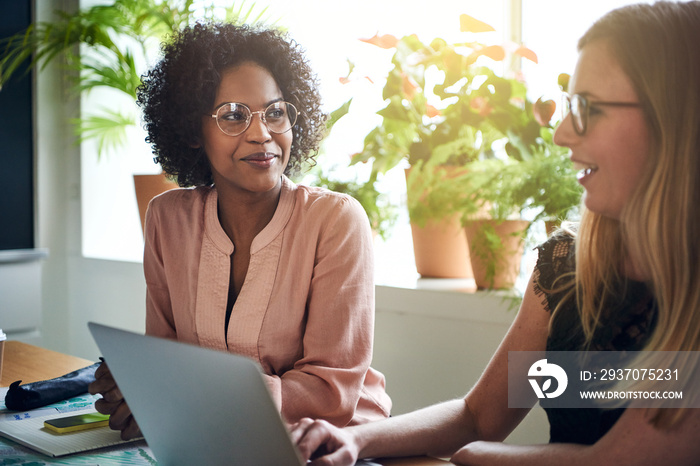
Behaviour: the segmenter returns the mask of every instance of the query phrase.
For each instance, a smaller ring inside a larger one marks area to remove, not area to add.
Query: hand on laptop
[[[314,420],[305,418],[290,426],[290,435],[292,440],[296,445],[303,459],[307,461],[311,460],[311,465],[354,465],[358,457],[359,449],[353,437],[348,430],[336,427],[324,420]]]
[[[126,440],[136,438],[142,436],[140,429],[132,415],[130,410],[110,372],[105,361],[98,368],[95,373],[95,381],[89,385],[89,393],[94,394],[99,394],[103,397],[95,402],[95,409],[100,413],[110,415],[109,425],[111,429],[121,431],[121,439]]]

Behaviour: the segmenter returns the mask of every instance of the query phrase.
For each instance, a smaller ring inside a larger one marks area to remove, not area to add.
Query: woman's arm
[[[464,399],[457,399],[435,405],[402,415],[370,423],[343,428],[338,428],[322,420],[303,419],[291,427],[292,440],[296,443],[303,458],[314,460],[311,465],[352,465],[360,458],[395,456],[407,456],[429,454],[436,456],[448,456],[475,435],[469,422],[470,418]]]
[[[453,456],[452,461],[456,464],[483,465],[516,463],[523,466],[532,465],[542,466],[566,464],[570,466],[597,464],[609,464],[618,466],[647,464],[692,465],[698,464],[700,457],[700,442],[698,442],[698,432],[700,428],[700,409],[689,409],[679,425],[670,430],[663,430],[656,428],[649,422],[647,409],[627,409],[618,421],[607,434],[592,446],[572,444],[553,444],[526,446],[510,445],[493,442],[474,442],[464,447]]]
[[[308,293],[304,298],[305,316],[301,346],[304,352],[291,368],[283,373],[268,376],[268,383],[274,398],[281,400],[281,410],[285,419],[293,423],[303,417],[323,418],[336,425],[346,425],[352,421],[360,398],[364,397],[361,408],[372,395],[376,395],[376,403],[371,414],[376,418],[387,416],[390,403],[379,382],[370,387],[365,386],[366,377],[380,377],[373,373],[368,376],[374,335],[374,312],[373,247],[369,223],[362,207],[354,199],[333,195],[315,202],[305,211],[307,228],[291,233],[296,235],[297,243],[312,242],[295,246],[295,252],[302,267],[297,268],[299,287],[308,285]],[[375,392],[368,396],[367,389]],[[288,325],[300,325],[295,321]]]
[[[175,339],[177,335],[175,328],[170,295],[165,272],[159,234],[160,222],[157,202],[150,202],[146,213],[144,233],[145,240],[144,251],[144,274],[147,287],[146,292],[146,333],[158,337]]]
[[[454,400],[382,421],[340,430],[320,421],[305,420],[293,427],[293,437],[303,455],[308,458],[318,451],[329,452],[328,458],[320,458],[313,464],[333,464],[332,461],[341,461],[337,464],[350,464],[358,457],[406,456],[427,454],[437,456],[450,455],[465,444],[480,439],[503,440],[530,410],[522,408],[508,408],[508,351],[541,351],[545,349],[548,330],[549,314],[544,308],[539,297],[535,295],[532,278],[522,301],[520,310],[507,334],[479,380],[463,400]]]

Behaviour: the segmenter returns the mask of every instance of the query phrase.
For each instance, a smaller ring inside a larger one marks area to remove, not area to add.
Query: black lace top
[[[628,280],[620,285],[622,292],[605,306],[606,311],[588,349],[594,351],[640,350],[654,325],[656,313],[656,302],[651,292],[644,283]],[[563,443],[593,444],[604,435],[620,417],[624,409],[557,409],[544,407],[550,424],[550,443]],[[545,309],[552,312],[566,295],[565,291],[553,292],[555,279],[563,274],[575,272],[574,238],[564,233],[559,233],[538,247],[539,256],[535,269],[535,293],[542,297]],[[576,351],[585,349],[585,340],[575,300],[569,298],[555,316],[547,342],[546,351]]]

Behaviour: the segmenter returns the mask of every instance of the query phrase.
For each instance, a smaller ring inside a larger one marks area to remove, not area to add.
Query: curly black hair
[[[295,105],[299,113],[293,132],[290,160],[284,173],[291,175],[298,173],[304,164],[313,161],[324,133],[326,117],[321,108],[321,100],[316,76],[311,70],[300,45],[278,30],[223,23],[199,22],[176,33],[162,45],[163,58],[144,76],[138,90],[138,104],[143,110],[144,125],[148,133],[146,141],[151,144],[155,162],[161,165],[164,172],[177,180],[180,186],[212,185],[213,180],[208,160],[200,144],[202,131],[202,116],[211,112],[223,71],[244,62],[254,62],[270,72],[282,92],[284,99]]]

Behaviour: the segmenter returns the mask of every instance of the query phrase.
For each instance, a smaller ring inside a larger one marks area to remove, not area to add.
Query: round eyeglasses
[[[297,119],[298,112],[295,106],[289,102],[279,101],[271,104],[264,110],[252,112],[249,107],[242,103],[230,102],[219,105],[211,116],[216,120],[217,125],[222,132],[230,136],[236,136],[245,132],[250,125],[254,114],[259,114],[262,121],[270,132],[278,134],[284,133],[290,130],[294,125]]]
[[[591,110],[598,106],[623,107],[640,107],[641,104],[633,102],[592,101],[579,94],[569,95],[564,93],[562,105],[563,111],[562,120],[570,113],[572,124],[577,135],[582,136],[586,133],[588,125],[588,121]]]

